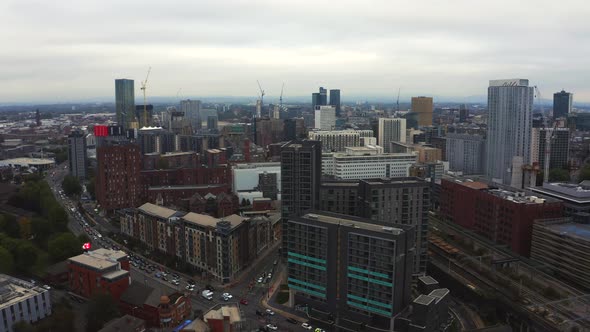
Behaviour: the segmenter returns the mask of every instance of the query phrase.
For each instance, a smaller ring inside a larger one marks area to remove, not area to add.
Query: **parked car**
[[[272,331],[278,330],[278,327],[277,326],[272,324],[268,324],[267,326],[266,324],[266,328],[270,330],[274,330]]]
[[[247,299],[241,299],[240,302],[240,304],[244,305],[248,305],[248,303],[249,303]]]
[[[270,309],[266,309],[266,312],[267,314],[272,316],[275,315],[275,312]]]
[[[307,323],[303,323],[301,326],[305,329],[310,330],[312,329],[312,326],[311,325]]]

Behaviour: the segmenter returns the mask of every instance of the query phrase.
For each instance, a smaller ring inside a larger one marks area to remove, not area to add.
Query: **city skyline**
[[[181,97],[236,96],[255,98],[258,92],[256,80],[260,81],[270,101],[280,94],[281,84],[285,82],[284,100],[288,101],[290,96],[306,96],[321,86],[341,89],[343,102],[353,96],[390,96],[394,99],[400,87],[402,100],[422,95],[462,101],[465,97],[485,95],[488,79],[525,77],[540,87],[544,100],[562,89],[574,93],[576,102],[590,102],[590,89],[582,83],[590,77],[587,64],[589,27],[584,22],[589,10],[580,2],[566,6],[545,2],[533,6],[504,2],[510,11],[497,2],[486,4],[461,1],[452,6],[444,3],[407,3],[379,1],[368,7],[356,2],[322,3],[304,1],[275,3],[263,1],[254,2],[224,1],[213,3],[181,3],[171,6],[155,2],[91,2],[76,6],[65,2],[39,3],[34,9],[13,0],[0,3],[0,25],[6,33],[0,56],[4,65],[0,71],[0,99],[4,102],[58,102],[96,99],[114,95],[113,80],[119,78],[135,79],[140,84],[151,65],[153,70],[148,85],[148,101],[151,96],[176,96],[181,88]],[[572,50],[554,55],[556,49]],[[44,88],[31,90],[32,85]]]

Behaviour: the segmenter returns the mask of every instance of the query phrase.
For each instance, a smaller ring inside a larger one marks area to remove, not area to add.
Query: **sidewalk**
[[[286,270],[284,266],[281,266],[281,271],[278,276],[275,280],[272,286],[272,292],[270,295],[270,299],[266,295],[262,297],[261,302],[262,306],[267,309],[271,309],[276,313],[284,317],[294,319],[301,323],[308,322],[309,319],[299,316],[300,312],[295,311],[295,310],[284,305],[278,304],[275,302],[277,290],[280,289],[280,285],[285,279],[286,274]]]

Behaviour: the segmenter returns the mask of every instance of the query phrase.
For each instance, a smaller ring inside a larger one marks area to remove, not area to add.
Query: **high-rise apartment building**
[[[340,96],[341,98],[340,92],[342,92],[338,89],[331,89],[329,95],[329,105],[334,106],[336,109],[336,117],[340,117],[341,113],[341,101]]]
[[[201,100],[192,100],[188,99],[186,100],[181,100],[180,105],[180,111],[184,113],[185,118],[188,120],[193,130],[201,129],[202,125],[201,112]]]
[[[373,130],[330,130],[326,131],[322,130],[317,130],[308,132],[308,139],[321,141],[323,151],[330,152],[344,152],[346,147],[356,147],[361,146],[361,138],[368,137],[373,137]]]
[[[406,119],[398,118],[379,118],[378,131],[378,144],[383,147],[385,152],[387,153],[391,152],[390,142],[394,141],[399,142],[406,143]]]
[[[282,188],[281,201],[282,214],[283,218],[294,215],[299,216],[308,211],[318,209],[319,205],[319,192],[321,176],[322,159],[321,152],[321,142],[309,140],[287,142],[281,149],[281,186]]]
[[[412,112],[418,114],[418,126],[422,127],[423,126],[431,126],[433,118],[433,97],[418,96],[420,97],[412,97],[411,102],[411,108]]]
[[[466,122],[469,115],[469,110],[466,105],[467,104],[461,104],[459,107],[459,121],[460,123],[464,123]]]
[[[379,224],[372,220],[324,212],[314,212],[298,217],[291,217],[284,221],[290,231],[283,239],[283,247],[286,253],[288,264],[288,283],[296,305],[305,305],[309,316],[322,321],[332,321],[337,326],[346,326],[357,331],[361,324],[366,324],[369,331],[372,327],[389,331],[392,327],[393,318],[409,304],[411,293],[411,279],[414,248],[414,240],[413,227],[404,225],[391,225]]]
[[[141,155],[139,145],[120,142],[120,143],[102,146],[97,149],[97,158],[96,193],[97,201],[104,210],[111,211],[117,209],[137,207],[140,203],[140,188]]]
[[[538,162],[541,170],[545,170],[546,147],[548,137],[550,140],[550,162],[549,169],[560,169],[568,167],[569,157],[569,149],[570,133],[569,128],[532,128],[531,143],[531,163]]]
[[[430,184],[418,178],[409,177],[402,178],[360,180],[358,191],[360,216],[389,225],[401,224],[415,227],[415,235],[416,251],[413,271],[413,275],[425,275],[428,260],[427,247],[428,213],[430,206]]]
[[[86,143],[86,137],[82,132],[78,131],[73,131],[68,137],[68,158],[70,174],[80,179],[85,179],[86,177],[87,166]]]
[[[115,97],[116,101],[115,105],[117,122],[126,129],[131,128],[138,128],[138,121],[136,117],[135,110],[134,81],[129,79],[115,79]]]
[[[314,113],[315,117],[315,122],[314,128],[322,130],[331,130],[335,129],[336,125],[336,111],[335,107],[331,106],[316,106]]]
[[[211,131],[215,131],[218,130],[218,116],[216,115],[209,115],[207,118],[207,129]]]
[[[573,101],[573,94],[563,90],[560,92],[554,93],[553,98],[553,119],[560,118],[566,118],[572,113]]]
[[[454,171],[462,172],[466,175],[475,174],[484,174],[485,156],[485,139],[479,135],[459,134],[451,133],[446,136],[446,155],[449,162],[449,170]]]
[[[521,175],[521,167],[530,163],[532,116],[532,110],[534,94],[534,88],[529,86],[528,79],[508,79],[506,80],[491,80],[488,90],[488,126],[486,152],[486,174],[492,181],[516,187],[521,187],[522,180]]]

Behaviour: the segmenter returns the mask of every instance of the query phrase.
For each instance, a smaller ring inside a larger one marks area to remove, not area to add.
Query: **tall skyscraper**
[[[393,318],[407,308],[411,297],[412,267],[415,248],[413,227],[405,225],[384,224],[367,219],[323,212],[314,212],[298,217],[290,217],[282,223],[290,230],[289,236],[283,237],[283,245],[288,263],[288,279],[289,289],[293,292],[295,304],[307,306],[307,314],[313,319],[324,321],[331,321],[337,326],[346,326],[352,331],[359,331],[366,324],[366,331],[393,331]]]
[[[312,93],[312,107],[315,111],[317,105],[318,106],[324,106],[328,105],[327,93],[327,89],[320,87],[319,92],[315,93]]]
[[[284,140],[289,141],[297,139],[301,139],[305,137],[306,130],[304,120],[303,118],[292,118],[284,120]]]
[[[334,106],[336,109],[336,117],[340,117],[341,115],[341,109],[340,90],[338,89],[331,89],[329,95],[329,105]]]
[[[281,151],[281,187],[282,191],[281,200],[282,214],[283,218],[290,216],[300,216],[309,211],[314,210],[319,208],[319,192],[321,176],[322,156],[321,142],[309,140],[302,140],[300,141],[291,141],[282,146]]]
[[[126,129],[138,127],[138,121],[136,117],[135,110],[134,81],[129,79],[116,79],[115,81],[116,115],[118,124],[122,126]]]
[[[386,153],[390,153],[391,149],[390,142],[393,141],[405,143],[406,141],[406,119],[398,118],[379,118],[378,135],[378,144],[383,148]]]
[[[336,111],[335,107],[331,106],[316,106],[314,113],[315,117],[315,123],[314,128],[322,130],[331,130],[335,129],[336,123]]]
[[[202,125],[201,112],[201,100],[192,100],[188,99],[186,100],[181,100],[180,104],[180,108],[181,112],[184,112],[185,119],[189,121],[193,131],[196,130],[201,129]]]
[[[520,187],[522,182],[521,174],[523,165],[530,164],[531,144],[532,110],[534,94],[534,88],[529,86],[529,79],[507,79],[505,80],[491,80],[488,90],[488,126],[486,156],[486,174],[492,181],[509,185]]]
[[[539,159],[530,162],[538,161],[541,170],[545,169],[546,146],[548,134],[551,139],[551,145],[549,161],[549,169],[562,169],[568,166],[570,133],[569,128],[533,128],[532,140],[537,140],[531,144],[534,147],[538,147],[538,151],[535,152]],[[533,159],[535,157],[535,153],[531,153]]]
[[[563,117],[567,118],[567,116],[572,113],[573,99],[573,94],[563,90],[560,92],[554,93],[553,98],[553,115],[554,119]]]
[[[469,115],[469,110],[465,104],[461,104],[459,108],[459,122],[462,123],[466,122]]]
[[[78,131],[73,131],[68,137],[68,160],[69,164],[70,174],[80,179],[85,179],[86,177],[87,164],[86,145],[86,140],[85,136],[82,132]]]
[[[466,175],[477,174],[484,174],[485,158],[485,150],[486,144],[485,140],[482,136],[476,135],[449,133],[446,138],[446,156],[449,162],[449,169],[452,171],[459,171]]]
[[[420,97],[412,97],[411,102],[411,106],[412,112],[418,114],[418,126],[431,126],[433,117],[433,97],[418,96]]]
[[[211,115],[207,117],[207,129],[212,131],[213,130],[218,130],[218,116],[216,115]]]

